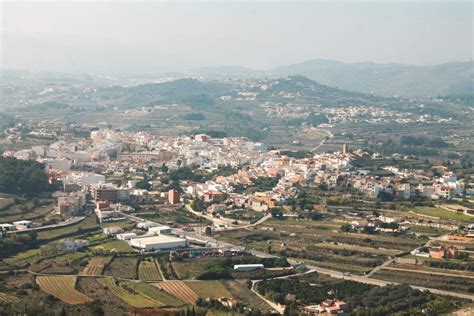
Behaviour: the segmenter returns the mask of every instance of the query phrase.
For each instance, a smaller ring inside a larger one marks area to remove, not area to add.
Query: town
[[[472,246],[474,239],[474,183],[464,177],[460,179],[448,166],[439,165],[407,167],[410,157],[371,154],[344,143],[338,151],[313,153],[276,149],[243,137],[229,137],[210,132],[181,136],[161,136],[147,132],[133,132],[107,128],[92,128],[87,137],[53,141],[48,145],[35,145],[28,149],[3,151],[3,163],[34,162],[42,167],[49,191],[34,198],[5,196],[1,198],[3,214],[0,220],[2,249],[1,271],[21,276],[7,278],[2,287],[15,286],[37,299],[48,299],[48,308],[54,309],[57,301],[85,308],[105,309],[101,298],[93,299],[97,293],[114,297],[106,310],[163,312],[168,308],[193,308],[235,311],[243,313],[280,313],[292,311],[313,314],[329,314],[353,312],[365,308],[351,296],[368,290],[393,286],[393,293],[413,292],[414,296],[423,295],[416,289],[427,290],[440,296],[430,304],[445,304],[444,308],[453,308],[473,299]],[[0,300],[14,310],[19,297],[0,292]],[[324,288],[293,288],[294,279],[307,285],[322,282]],[[336,290],[350,284],[354,291],[343,296]],[[19,182],[17,187],[10,186],[13,195],[25,185]]]

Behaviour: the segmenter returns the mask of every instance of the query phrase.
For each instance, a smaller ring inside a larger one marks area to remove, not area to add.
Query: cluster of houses
[[[412,251],[411,252],[412,255],[420,257],[439,259],[454,259],[458,257],[459,251],[457,247],[452,246],[446,247],[448,246],[432,246],[430,247],[423,247],[417,248]]]
[[[377,198],[382,192],[395,198],[403,199],[407,199],[419,197],[436,200],[441,199],[449,199],[457,196],[474,195],[474,189],[471,184],[467,184],[458,180],[456,175],[451,172],[444,172],[439,178],[430,179],[413,171],[398,172],[398,168],[388,167],[388,171],[395,171],[393,176],[377,177],[368,175],[366,171],[360,170],[349,172],[336,172],[332,173],[328,172],[322,173],[316,177],[314,182],[317,184],[324,184],[331,188],[342,187],[352,187],[357,189],[370,198]],[[411,180],[418,181],[418,184],[411,184]]]
[[[445,170],[439,178],[429,179],[414,170],[402,170],[392,167],[386,169],[394,175],[383,177],[370,176],[365,170],[354,170],[351,161],[366,154],[356,151],[351,153],[345,144],[341,152],[315,154],[309,158],[295,158],[280,154],[278,150],[268,151],[265,145],[240,137],[213,138],[205,134],[174,137],[164,136],[160,137],[142,132],[118,132],[107,129],[91,131],[90,138],[74,143],[59,141],[47,146],[35,146],[28,150],[5,152],[4,156],[12,156],[22,159],[35,159],[45,164],[51,179],[59,179],[63,184],[63,192],[56,193],[57,203],[55,213],[67,217],[79,214],[86,204],[86,196],[90,195],[96,202],[96,208],[101,220],[111,213],[124,210],[120,203],[131,201],[158,202],[169,204],[180,204],[184,199],[177,191],[163,192],[154,192],[153,187],[161,184],[159,179],[150,181],[150,190],[135,188],[137,180],[129,180],[126,185],[119,186],[112,183],[107,183],[104,175],[93,172],[75,171],[71,169],[75,165],[97,168],[118,178],[126,172],[145,170],[150,167],[176,169],[185,166],[213,171],[225,166],[237,169],[233,174],[214,177],[204,183],[182,181],[184,196],[191,199],[198,197],[212,205],[208,211],[217,213],[240,209],[248,209],[259,212],[266,212],[298,194],[297,184],[325,185],[331,188],[340,187],[353,187],[371,197],[378,197],[382,192],[395,197],[407,199],[418,196],[435,199],[474,193],[470,187],[458,180],[455,174]],[[263,177],[276,179],[276,185],[267,191],[250,193],[242,193],[235,188],[251,186],[255,180]],[[411,184],[419,180],[417,185]]]
[[[343,301],[334,299],[327,299],[319,304],[315,305],[310,305],[303,307],[303,311],[309,314],[320,315],[331,315],[344,313],[349,311],[349,305]]]
[[[399,233],[408,230],[410,222],[404,220],[400,218],[394,217],[390,217],[381,215],[379,216],[373,216],[369,219],[360,219],[352,220],[349,224],[352,230],[358,230],[362,231],[368,227],[372,228],[374,232],[375,231],[390,233]]]

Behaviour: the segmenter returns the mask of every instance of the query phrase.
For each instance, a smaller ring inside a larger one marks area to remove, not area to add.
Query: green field
[[[143,282],[127,282],[126,284],[136,291],[159,302],[164,306],[180,306],[184,304],[183,302],[173,296],[170,295],[156,287]]]
[[[98,281],[103,284],[110,291],[119,298],[129,305],[136,308],[159,307],[165,305],[163,302],[156,300],[144,295],[143,293],[134,293],[124,288],[122,284],[118,283],[112,278],[103,278]]]
[[[140,262],[139,269],[139,279],[145,281],[158,281],[162,280],[162,278],[159,272],[158,268],[157,263],[154,258],[147,258]]]
[[[466,222],[470,222],[474,223],[474,218],[458,212],[454,212],[435,207],[417,207],[413,209],[412,210],[412,211],[418,213],[429,216],[436,217],[443,220],[453,220]]]
[[[185,282],[199,297],[204,298],[212,298],[229,297],[233,296],[231,294],[223,284],[221,281],[200,281],[190,280]]]
[[[86,235],[86,236],[93,233],[89,233],[89,230],[93,231],[96,233],[101,229],[97,224],[95,215],[90,215],[82,221],[73,225],[62,228],[56,229],[52,229],[38,232],[38,239],[53,239],[60,238],[64,237],[65,238],[70,235]]]

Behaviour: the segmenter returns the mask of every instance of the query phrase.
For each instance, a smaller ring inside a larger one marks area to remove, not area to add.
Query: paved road
[[[60,228],[72,225],[80,222],[86,218],[86,216],[82,216],[80,217],[73,217],[69,218],[62,222],[55,224],[36,227],[31,228],[12,231],[8,231],[5,233],[9,234],[16,233],[21,233],[33,231],[38,231],[50,229]]]

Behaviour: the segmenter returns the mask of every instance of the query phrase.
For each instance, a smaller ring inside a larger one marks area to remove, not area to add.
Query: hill
[[[390,63],[391,64],[379,64],[371,62],[347,63],[330,60],[317,59],[295,64],[283,66],[264,71],[251,71],[245,68],[231,67],[218,67],[195,70],[195,74],[215,78],[232,77],[239,78],[244,74],[249,77],[261,78],[265,77],[276,78],[298,75],[304,76],[316,81],[321,84],[346,90],[375,94],[381,96],[390,96],[397,95],[407,97],[429,97],[452,94],[473,94],[474,62],[458,62],[427,66],[420,66]]]

